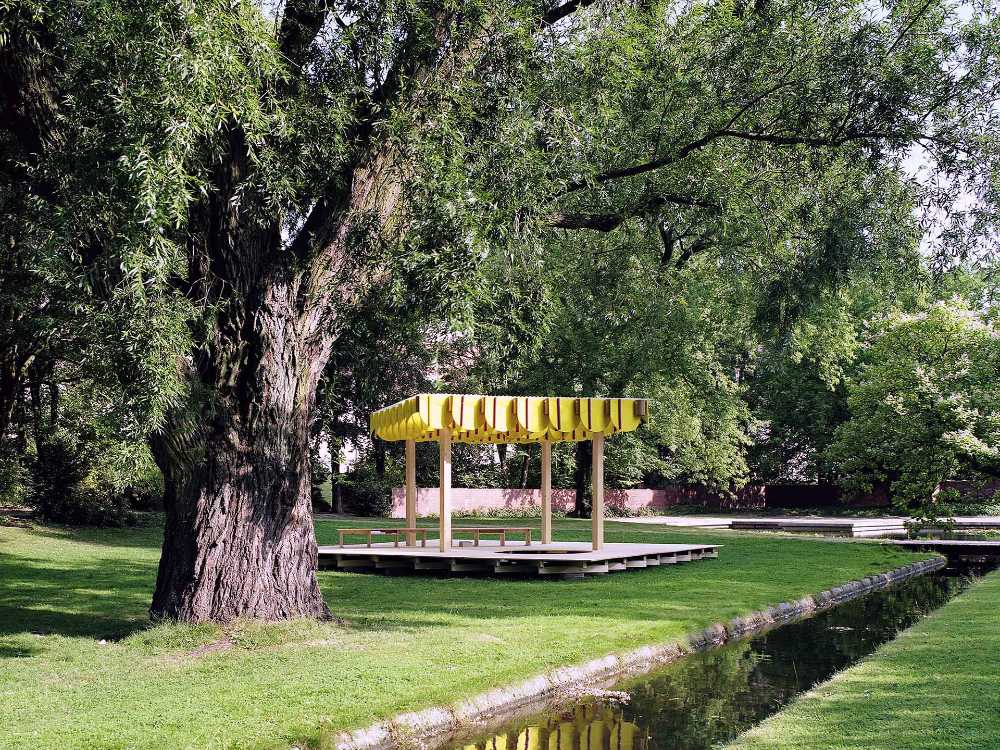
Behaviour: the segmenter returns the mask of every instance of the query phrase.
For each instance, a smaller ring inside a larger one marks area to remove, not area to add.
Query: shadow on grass
[[[456,577],[398,576],[320,572],[320,584],[333,613],[348,618],[358,629],[403,630],[452,627],[467,621],[495,621],[531,618],[607,618],[611,620],[650,623],[666,619],[692,626],[705,611],[714,611],[722,618],[787,599],[797,591],[810,594],[832,583],[860,576],[850,545],[831,546],[829,560],[820,547],[803,557],[799,545],[782,540],[701,534],[702,541],[726,543],[721,559],[622,573],[581,581],[513,580]],[[118,530],[37,528],[30,531],[32,546],[22,546],[29,554],[0,552],[0,635],[39,633],[116,640],[148,627],[147,611],[155,582],[160,528]],[[692,534],[668,534],[652,539],[643,530],[642,541],[689,541]],[[115,557],[98,548],[75,548],[70,541],[120,548]],[[586,536],[582,528],[559,528],[561,538]],[[320,537],[329,534],[333,523],[317,524]],[[608,534],[616,541],[633,536],[629,532]],[[47,554],[47,545],[58,543],[59,553]]]
[[[148,626],[146,613],[156,572],[156,563],[103,558],[68,562],[62,566],[41,558],[29,558],[0,553],[0,635],[15,635],[24,633],[90,637],[96,639],[117,640]]]
[[[33,526],[28,533],[43,540],[74,542],[120,548],[135,549],[145,548],[157,552],[162,545],[163,531],[161,522],[150,525],[120,528],[107,528],[60,526]]]
[[[39,647],[34,645],[25,645],[10,641],[0,640],[0,658],[27,658],[41,654],[44,650]]]

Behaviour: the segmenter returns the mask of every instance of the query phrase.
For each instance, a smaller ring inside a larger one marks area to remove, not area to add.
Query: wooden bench
[[[499,535],[500,547],[505,546],[507,533],[522,533],[525,537],[525,544],[530,545],[532,541],[531,538],[532,531],[531,527],[457,527],[452,530],[453,534],[461,532],[473,534],[474,542],[474,546],[479,546],[481,535]]]
[[[345,546],[344,539],[345,535],[354,535],[365,536],[367,539],[367,546],[371,548],[373,536],[388,535],[393,536],[394,547],[399,547],[400,534],[419,536],[421,540],[421,546],[426,547],[427,543],[427,533],[428,529],[424,528],[406,527],[398,528],[342,528],[338,529],[339,535],[339,546]]]

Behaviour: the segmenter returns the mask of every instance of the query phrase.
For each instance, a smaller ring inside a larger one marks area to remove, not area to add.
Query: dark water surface
[[[585,698],[560,710],[525,719],[509,726],[505,731],[447,747],[468,750],[705,750],[732,738],[784,707],[792,698],[859,660],[961,591],[970,579],[962,575],[931,574],[910,580],[885,591],[872,593],[801,622],[788,624],[763,635],[701,654],[694,654],[642,678],[621,685],[617,689],[628,694],[627,700]]]

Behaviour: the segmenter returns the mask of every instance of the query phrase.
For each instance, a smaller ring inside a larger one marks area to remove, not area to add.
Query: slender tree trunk
[[[54,430],[59,420],[59,385],[53,380],[48,383],[49,399],[50,424],[52,429]]]
[[[11,438],[10,434],[15,408],[22,395],[23,385],[20,374],[15,367],[5,361],[0,361],[0,455],[4,455],[8,448],[8,442]]]
[[[590,480],[592,460],[592,443],[588,440],[575,442],[575,467],[574,472],[575,502],[573,515],[580,518],[590,517],[590,501],[591,487]]]
[[[340,468],[341,450],[342,441],[338,438],[331,437],[329,445],[330,449],[330,457],[331,485],[332,495],[331,499],[334,512],[338,514],[343,514],[343,492],[340,480],[341,476]]]
[[[42,442],[47,434],[44,423],[43,414],[43,407],[41,393],[41,378],[37,373],[33,373],[28,382],[28,389],[31,407],[32,418],[32,422],[34,430],[34,436],[36,443]]]

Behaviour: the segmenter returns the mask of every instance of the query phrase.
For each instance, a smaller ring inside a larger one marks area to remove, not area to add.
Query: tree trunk
[[[316,580],[317,548],[312,522],[309,475],[305,466],[282,466],[279,456],[291,445],[294,426],[274,423],[270,425],[287,436],[282,440],[264,429],[248,431],[224,427],[203,444],[204,463],[182,476],[171,466],[166,484],[166,529],[151,614],[155,618],[169,618],[192,622],[211,621],[228,622],[240,616],[276,620],[300,616],[329,617]]]
[[[8,446],[15,408],[22,394],[23,386],[19,372],[13,367],[8,365],[6,361],[0,361],[0,457],[8,452]]]
[[[574,472],[575,502],[573,515],[580,518],[590,517],[590,507],[591,483],[590,483],[592,460],[592,443],[588,440],[575,442],[575,467]]]
[[[309,421],[317,381],[329,349],[300,337],[301,329],[289,324],[293,312],[270,294],[271,298],[248,310],[241,303],[238,316],[221,318],[211,349],[197,361],[193,396],[186,410],[175,413],[168,428],[150,441],[165,479],[166,529],[150,616],[188,621],[230,621],[238,617],[278,620],[301,616],[326,618],[330,616],[316,580],[317,548],[311,514],[311,483],[309,457]],[[294,290],[287,290],[284,299],[294,299]],[[241,326],[231,327],[234,317]]]
[[[334,512],[338,514],[344,514],[343,501],[343,489],[341,483],[340,463],[342,442],[340,438],[331,438],[329,443],[330,453],[331,499]]]

